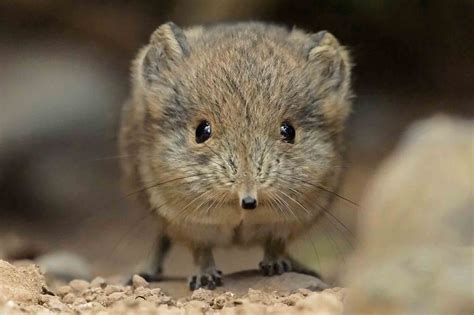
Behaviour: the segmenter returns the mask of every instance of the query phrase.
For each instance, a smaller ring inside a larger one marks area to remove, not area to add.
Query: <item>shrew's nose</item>
[[[255,198],[248,196],[247,196],[242,199],[241,205],[243,209],[252,210],[250,209],[255,209],[257,205],[257,201]]]

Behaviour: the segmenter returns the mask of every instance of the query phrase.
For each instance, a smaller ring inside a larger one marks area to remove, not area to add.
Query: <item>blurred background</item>
[[[415,0],[409,1],[369,0],[365,1],[347,0],[322,1],[316,0],[244,0],[106,1],[2,0],[0,4],[0,259],[35,259],[53,264],[60,260],[83,260],[75,274],[92,275],[130,274],[148,257],[154,241],[153,220],[129,202],[121,188],[116,146],[120,109],[128,94],[130,62],[139,48],[147,43],[149,36],[158,25],[171,20],[182,27],[226,21],[262,20],[315,32],[325,29],[331,31],[352,53],[354,63],[354,109],[347,131],[348,172],[341,194],[355,202],[359,201],[365,185],[379,163],[394,147],[406,127],[415,120],[441,112],[467,117],[474,117],[474,1]],[[333,279],[355,240],[354,217],[363,209],[341,200],[336,203],[333,213],[346,227],[333,220],[325,220],[293,245],[292,250],[301,260],[318,269],[328,278]],[[256,267],[261,252],[254,248],[250,254],[240,250],[218,251],[217,259],[224,272]],[[174,275],[188,274],[192,269],[191,256],[179,247],[173,250],[166,273]]]

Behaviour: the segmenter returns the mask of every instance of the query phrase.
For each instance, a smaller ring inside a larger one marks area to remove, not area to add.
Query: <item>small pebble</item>
[[[95,277],[91,282],[91,287],[93,288],[97,288],[99,287],[103,289],[107,286],[106,280],[104,278],[100,277]]]
[[[92,310],[94,308],[95,304],[91,302],[87,302],[89,303],[83,303],[76,306],[75,309],[77,311],[80,313],[86,311]]]
[[[116,292],[121,292],[123,291],[121,287],[114,285],[107,285],[104,290],[104,293],[107,295],[109,295]]]
[[[151,289],[151,291],[150,291],[152,295],[160,296],[164,294],[163,293],[161,289],[162,288],[153,288],[155,289]]]
[[[47,305],[49,309],[58,312],[65,312],[70,311],[69,307],[62,302],[58,297],[53,296],[49,296],[47,302],[44,304]]]
[[[140,287],[135,290],[135,295],[140,296],[147,297],[152,295],[151,290],[148,288]]]
[[[115,292],[111,294],[107,297],[111,300],[110,301],[114,302],[122,299],[123,299],[125,295],[124,294],[123,292]]]
[[[293,306],[304,297],[300,296],[302,295],[297,294],[294,294],[284,297],[281,299],[281,303],[282,303],[289,306]]]
[[[128,297],[124,299],[125,306],[126,305],[130,307],[134,307],[140,304],[143,300],[141,299],[137,299],[133,297]]]
[[[77,297],[73,303],[75,305],[77,305],[86,304],[87,302],[84,298],[80,297],[78,297],[78,299]]]
[[[300,288],[301,289],[296,290],[304,296],[306,296],[310,295],[313,291],[309,290],[310,289]]]
[[[89,288],[90,286],[90,285],[87,281],[78,279],[77,279],[70,281],[69,285],[74,291],[78,292],[82,292]]]
[[[233,304],[234,294],[230,292],[225,292],[214,299],[212,306],[215,309],[222,309],[224,306]]]
[[[214,295],[212,291],[200,288],[192,292],[191,298],[192,300],[205,301],[209,302],[212,301]]]
[[[60,296],[64,296],[72,291],[71,287],[67,285],[63,286],[62,286],[58,288],[56,293]]]
[[[82,297],[84,297],[88,303],[89,302],[90,302],[97,299],[98,296],[102,294],[101,289],[99,288],[92,288],[87,290],[82,293]]]
[[[62,299],[64,303],[71,304],[75,301],[76,297],[73,293],[67,293]]]
[[[140,276],[135,274],[132,278],[132,285],[134,289],[141,287],[148,287],[149,285],[149,284],[144,278]]]
[[[170,306],[175,304],[174,300],[171,297],[167,296],[161,296],[159,300],[159,303],[162,304],[170,305]]]
[[[193,301],[189,301],[185,307],[186,311],[186,313],[205,313],[208,309],[209,311],[209,305],[206,303],[202,301],[196,300],[191,300]]]

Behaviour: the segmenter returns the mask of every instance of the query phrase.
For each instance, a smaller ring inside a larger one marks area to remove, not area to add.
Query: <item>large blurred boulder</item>
[[[439,116],[417,123],[409,130],[396,151],[381,167],[367,191],[359,224],[360,236],[360,245],[349,265],[349,269],[345,278],[346,284],[353,289],[349,313],[376,314],[474,314],[474,307],[472,298],[473,288],[473,220],[474,198],[473,194],[474,162],[474,122],[457,118]]]

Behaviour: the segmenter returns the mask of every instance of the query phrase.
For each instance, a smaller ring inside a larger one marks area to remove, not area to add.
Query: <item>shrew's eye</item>
[[[295,130],[294,127],[288,122],[286,121],[282,123],[280,127],[280,133],[282,137],[282,140],[289,143],[294,143],[295,134]]]
[[[204,121],[201,122],[196,129],[195,135],[195,139],[197,143],[202,143],[208,140],[211,136],[211,126],[209,122],[204,120]]]

